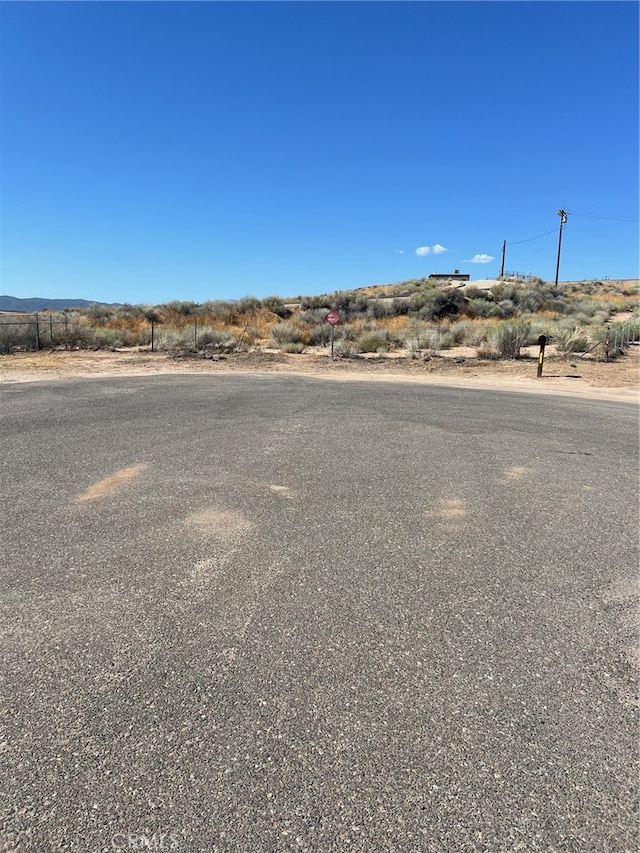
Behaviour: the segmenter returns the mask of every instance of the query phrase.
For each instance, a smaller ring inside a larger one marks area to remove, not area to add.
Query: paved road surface
[[[637,672],[638,422],[635,406],[571,399],[392,384],[331,382],[283,376],[174,376],[10,385],[3,390],[2,617],[2,851],[174,849],[186,851],[633,851],[638,845]]]

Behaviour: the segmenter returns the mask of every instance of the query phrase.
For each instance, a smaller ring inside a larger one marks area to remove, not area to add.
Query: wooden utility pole
[[[564,224],[566,224],[568,216],[568,212],[564,209],[560,209],[557,214],[560,218],[559,240],[558,244],[557,261],[555,279],[555,286],[557,287],[558,283],[560,263],[560,259],[562,238],[563,228]]]
[[[502,253],[502,257],[500,275],[501,278],[504,277],[505,260],[506,250],[506,240],[503,241]]]

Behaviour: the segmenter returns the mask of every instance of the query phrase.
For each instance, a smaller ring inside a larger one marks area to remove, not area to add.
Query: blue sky
[[[638,277],[638,4],[631,2],[187,2],[53,3],[3,2],[2,7],[2,94],[1,161],[2,293],[16,296],[69,297],[136,303],[317,293],[402,280],[458,268],[477,280],[498,274],[503,240],[507,240],[506,268],[554,279],[560,207],[570,210],[563,238],[561,279]]]

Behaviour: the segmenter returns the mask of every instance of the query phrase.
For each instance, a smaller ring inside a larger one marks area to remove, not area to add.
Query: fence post
[[[198,318],[194,317],[194,347],[197,352],[197,319]]]
[[[39,328],[39,317],[37,311],[35,314],[36,335],[35,336],[36,351],[39,351],[40,347]]]
[[[607,326],[605,341],[604,339],[605,361],[608,362],[609,360],[610,332],[610,328]]]
[[[65,335],[65,350],[68,350],[68,314],[66,311],[64,315]]]
[[[53,335],[53,318],[52,314],[50,314],[49,319],[50,341],[51,351],[53,352],[54,348]]]
[[[155,325],[153,320],[151,320],[151,352],[154,352],[154,325]]]

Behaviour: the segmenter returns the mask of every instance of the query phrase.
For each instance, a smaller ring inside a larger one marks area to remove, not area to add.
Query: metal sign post
[[[332,309],[325,317],[325,321],[331,325],[331,360],[334,361],[334,346],[335,326],[341,322],[341,318],[339,314],[336,310]]]

